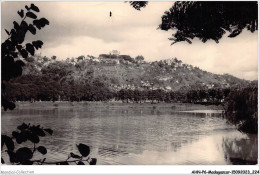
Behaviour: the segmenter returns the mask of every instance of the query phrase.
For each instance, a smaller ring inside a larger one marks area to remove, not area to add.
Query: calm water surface
[[[139,105],[131,106],[105,104],[101,105],[70,106],[64,107],[58,106],[50,108],[18,108],[10,112],[2,112],[2,133],[9,135],[19,125],[23,122],[40,125],[54,130],[54,135],[42,138],[40,144],[46,146],[48,153],[46,157],[48,161],[66,160],[68,154],[73,151],[77,153],[76,144],[83,143],[91,146],[91,156],[98,159],[98,164],[132,164],[136,165],[143,164],[168,164],[173,165],[180,164],[184,165],[195,164],[240,164],[255,163],[257,160],[257,146],[258,140],[256,135],[246,135],[239,132],[232,126],[227,124],[225,120],[221,117],[221,111],[208,109],[204,110],[190,110],[188,109],[180,111],[174,107],[162,108],[154,106],[143,106]]]

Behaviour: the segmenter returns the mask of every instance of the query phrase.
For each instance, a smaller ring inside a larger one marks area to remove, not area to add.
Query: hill
[[[26,99],[30,98],[46,100],[55,98],[57,99],[74,95],[76,99],[83,99],[80,97],[85,97],[85,99],[93,99],[94,94],[101,94],[94,98],[99,99],[108,95],[107,99],[111,98],[111,94],[119,92],[121,90],[144,91],[159,90],[162,92],[177,92],[186,93],[193,90],[230,89],[229,88],[245,87],[249,85],[250,81],[240,79],[228,74],[220,75],[208,72],[184,63],[176,58],[152,62],[147,62],[142,59],[134,59],[129,56],[119,55],[112,57],[102,54],[98,58],[91,56],[81,56],[77,58],[69,58],[63,61],[57,61],[55,57],[50,58],[38,56],[28,58],[24,60],[26,63],[22,76],[8,83],[10,90],[9,96],[16,99],[21,96]],[[43,97],[46,93],[50,95],[47,97]],[[25,95],[22,94],[32,94],[34,91],[34,95]]]
[[[124,60],[118,59],[119,61],[115,58],[111,59],[107,58],[94,58],[96,57],[77,59],[77,62],[73,59],[68,59],[65,61],[57,61],[39,57],[37,57],[32,60],[28,62],[28,60],[23,74],[29,74],[33,72],[36,74],[42,74],[57,73],[61,74],[59,78],[64,78],[62,79],[71,78],[78,80],[91,79],[101,77],[108,82],[111,88],[116,90],[125,88],[127,87],[131,89],[139,89],[143,88],[169,90],[175,91],[189,89],[199,89],[222,88],[227,88],[240,86],[246,86],[250,81],[240,79],[228,74],[220,75],[208,72],[184,63],[176,58],[172,59],[150,62],[130,60]],[[62,68],[64,72],[64,75],[60,72]]]

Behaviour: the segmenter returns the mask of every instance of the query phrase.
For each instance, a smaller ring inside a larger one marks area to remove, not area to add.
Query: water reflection
[[[249,134],[251,135],[246,135],[242,138],[223,138],[223,144],[222,144],[226,160],[229,161],[230,161],[231,164],[240,165],[252,165],[257,164],[258,152],[258,139],[257,135],[253,135]]]
[[[51,161],[64,160],[71,151],[77,151],[76,144],[81,143],[89,145],[92,151],[90,156],[98,158],[98,164],[150,164],[154,165],[159,164],[232,164],[234,159],[241,159],[251,161],[256,161],[255,157],[250,157],[250,155],[258,155],[254,152],[243,151],[250,148],[257,151],[257,141],[242,134],[237,131],[231,126],[226,124],[220,113],[207,109],[207,111],[183,112],[184,110],[188,110],[188,106],[182,105],[182,112],[176,107],[139,106],[109,105],[98,106],[94,105],[85,105],[79,106],[75,105],[70,107],[40,108],[26,109],[20,108],[10,112],[2,113],[2,133],[8,134],[18,126],[22,122],[37,124],[50,127],[54,130],[53,136],[44,138],[40,141],[48,148],[48,155],[47,159]],[[233,149],[234,145],[238,145],[238,148]],[[241,141],[241,139],[247,139],[247,141]]]

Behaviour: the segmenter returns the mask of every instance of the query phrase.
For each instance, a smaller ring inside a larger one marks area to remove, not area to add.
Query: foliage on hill
[[[25,60],[26,64],[23,75],[10,81],[6,85],[10,90],[5,94],[9,99],[16,100],[43,100],[51,101],[62,100],[79,101],[83,100],[94,101],[104,101],[112,99],[118,99],[119,90],[128,90],[129,94],[137,93],[141,93],[145,96],[143,99],[152,100],[151,95],[145,95],[151,92],[156,94],[159,90],[162,95],[158,98],[164,101],[163,95],[172,92],[177,92],[186,97],[181,101],[196,101],[193,93],[194,98],[190,99],[192,90],[199,91],[199,90],[207,92],[212,89],[219,91],[219,89],[226,89],[240,86],[243,87],[247,85],[248,81],[242,80],[229,75],[218,75],[207,72],[187,64],[183,64],[181,60],[176,59],[157,61],[148,63],[144,61],[140,63],[127,61],[125,62],[112,64],[103,60],[93,57],[89,59],[84,58],[75,60],[73,59],[68,59],[65,61],[58,61],[45,57],[35,56]],[[178,98],[173,98],[167,101],[179,101]],[[206,100],[200,97],[197,101]],[[219,100],[224,95],[220,95]]]

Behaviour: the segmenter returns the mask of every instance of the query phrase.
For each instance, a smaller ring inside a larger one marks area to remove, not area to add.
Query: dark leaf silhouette
[[[5,142],[4,141],[4,135],[1,135],[1,150],[2,150]]]
[[[5,164],[5,162],[3,158],[1,158],[1,163],[4,164]]]
[[[26,15],[28,17],[33,18],[31,19],[36,19],[38,17],[32,12],[27,12]]]
[[[36,29],[31,23],[28,28],[28,29],[34,36],[36,33]]]
[[[30,9],[26,4],[25,6],[26,10],[30,10]]]
[[[28,57],[28,53],[25,49],[21,49],[21,51],[20,52],[23,58],[27,58]]]
[[[4,143],[6,146],[8,150],[13,151],[14,149],[14,143],[12,139],[8,136],[5,135],[1,138],[3,138]]]
[[[35,52],[35,50],[32,44],[28,43],[26,45],[26,50],[33,56]]]
[[[39,146],[37,149],[41,154],[45,155],[47,153],[47,149],[43,146]]]
[[[91,160],[89,164],[92,165],[96,165],[97,161],[97,159],[95,158],[91,158]]]
[[[258,13],[257,2],[241,1],[237,2],[233,1],[217,1],[213,2],[205,1],[176,1],[170,9],[163,14],[161,24],[159,25],[159,29],[167,31],[171,29],[177,32],[173,36],[173,44],[179,42],[186,41],[190,44],[192,39],[196,37],[205,43],[209,40],[214,40],[217,44],[219,41],[227,31],[232,32],[228,37],[235,37],[239,35],[242,30],[246,28],[252,32],[256,31],[258,29],[256,24],[258,20]]]
[[[22,60],[18,60],[14,63],[17,65],[19,66],[17,67],[21,67],[25,66],[25,64]]]
[[[83,157],[87,157],[89,155],[90,151],[90,150],[89,146],[88,146],[84,144],[80,143],[81,144],[77,145],[78,149],[80,153]]]
[[[70,155],[70,157],[78,159],[81,158],[80,156],[71,152]]]
[[[130,5],[137,10],[141,10],[141,8],[145,8],[147,6],[148,2],[149,1],[129,1]]]
[[[24,16],[24,10],[20,9],[22,10],[17,12],[22,19]]]
[[[14,29],[18,30],[19,28],[19,24],[15,21],[13,22],[14,26]]]
[[[17,143],[20,144],[23,142],[26,142],[28,139],[27,131],[23,131],[17,135],[16,140]]]
[[[9,35],[10,35],[9,30],[8,32],[5,28],[5,32]]]
[[[235,37],[241,33],[243,31],[241,29],[237,29],[233,31],[228,37],[232,38]]]
[[[28,139],[29,140],[33,143],[39,143],[40,139],[39,140],[39,136],[34,133],[30,133],[30,131],[27,135]]]
[[[16,45],[17,50],[20,52],[22,48],[22,45]]]
[[[53,130],[48,128],[44,129],[44,131],[45,131],[51,135],[53,134]]]
[[[19,137],[19,135],[20,133],[16,131],[13,131],[12,134],[13,137],[15,138]]]
[[[15,153],[13,151],[7,150],[7,152],[9,156],[9,161],[12,163],[16,162],[15,155]]]
[[[28,25],[26,21],[22,21],[21,25],[20,26],[22,30],[22,31],[20,32],[25,34],[26,33],[28,29]]]
[[[29,127],[27,124],[23,123],[23,124],[17,127],[17,129],[22,130],[28,129]]]
[[[38,41],[33,41],[32,43],[33,45],[37,50],[42,47],[43,43],[41,40],[36,40]]]
[[[40,128],[36,126],[33,126],[29,128],[33,134],[35,134],[39,136],[45,136],[45,134],[43,130],[43,129]]]
[[[42,26],[44,27],[45,25],[49,25],[49,21],[45,18],[42,18],[39,20]]]
[[[16,151],[15,156],[15,160],[19,162],[25,162],[32,158],[33,157],[33,153],[30,149],[26,147],[21,147],[23,148],[20,148]]]
[[[81,161],[80,161],[76,164],[79,165],[86,165]]]
[[[42,18],[38,20],[34,20],[33,23],[38,29],[40,29],[44,27],[46,26],[44,25],[49,25],[49,22],[46,18]]]
[[[39,8],[33,4],[32,3],[30,8],[36,12],[40,12]]]

